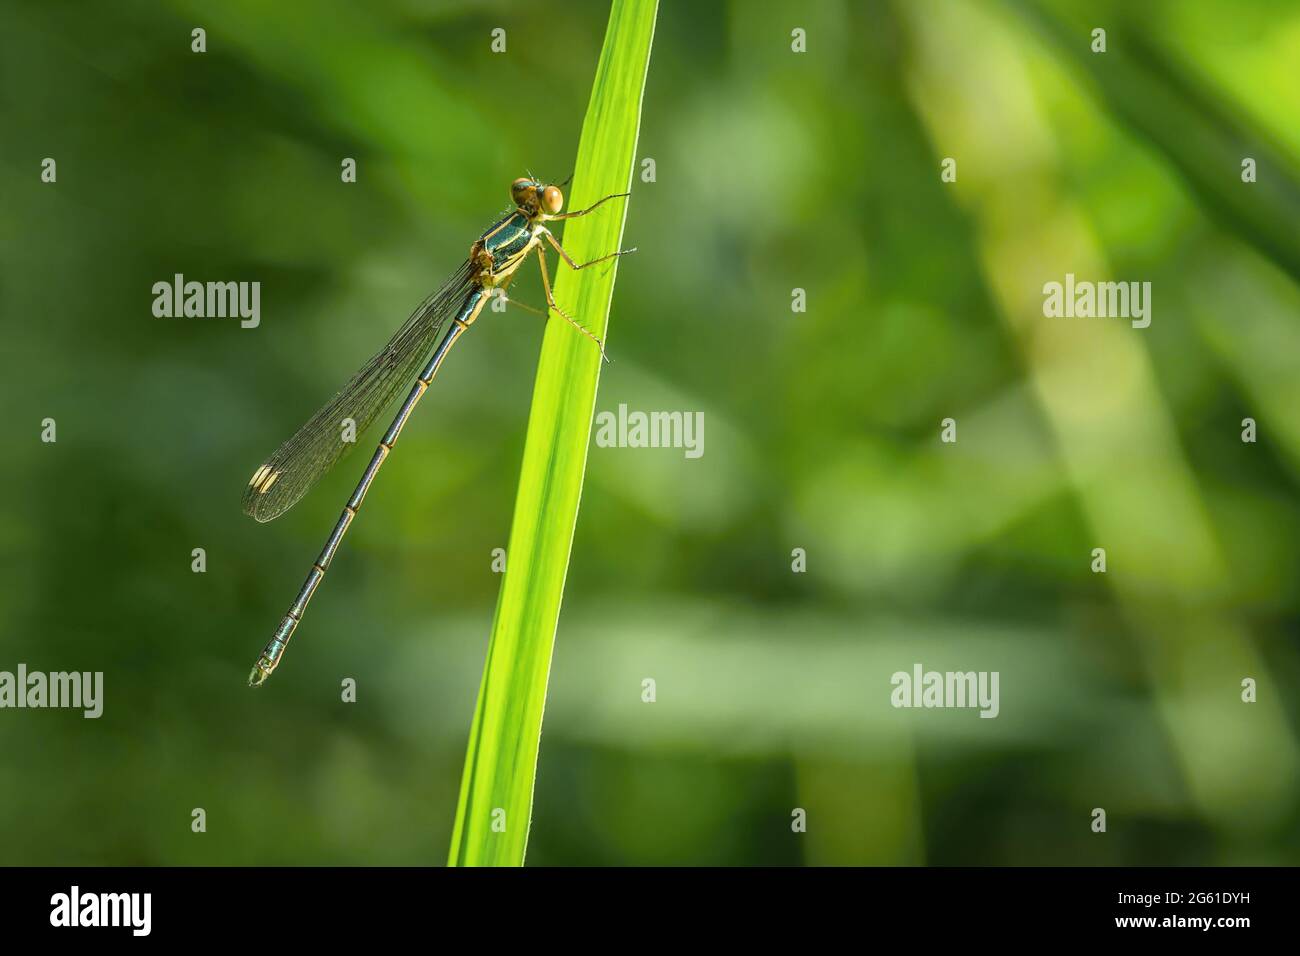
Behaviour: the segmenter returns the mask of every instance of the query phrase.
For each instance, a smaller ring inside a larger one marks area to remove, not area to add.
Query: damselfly
[[[244,512],[261,522],[273,520],[294,505],[354,444],[343,436],[360,434],[407,385],[410,390],[372,457],[294,601],[249,674],[249,686],[259,686],[276,670],[312,596],[323,578],[378,471],[393,448],[403,426],[435,376],[451,347],[477,318],[494,292],[502,296],[521,264],[533,251],[537,254],[548,311],[555,311],[604,350],[602,342],[555,303],[542,242],[550,244],[569,267],[578,270],[635,250],[617,251],[584,263],[575,263],[548,229],[545,223],[584,216],[612,199],[627,197],[628,193],[612,194],[581,210],[562,214],[563,195],[559,186],[521,177],[510,187],[514,208],[473,242],[468,259],[437,291],[419,305],[384,348],[364,365],[333,398],[256,470],[243,495]]]

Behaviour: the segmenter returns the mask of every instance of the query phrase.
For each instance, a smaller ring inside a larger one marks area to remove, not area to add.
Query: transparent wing
[[[257,469],[243,494],[243,510],[261,523],[276,518],[297,503],[317,481],[355,447],[356,441],[343,441],[345,420],[355,422],[355,437],[359,437],[400,392],[409,388],[432,352],[440,330],[463,303],[469,288],[470,266],[467,262],[434,293],[419,305],[382,350],[375,354],[344,386],[334,398],[323,407]]]

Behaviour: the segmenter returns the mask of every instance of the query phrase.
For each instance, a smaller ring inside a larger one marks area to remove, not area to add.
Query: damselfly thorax
[[[422,303],[382,349],[348,381],[342,390],[257,469],[243,494],[244,511],[260,521],[270,521],[290,508],[353,447],[354,439],[393,401],[405,385],[409,390],[291,607],[250,673],[249,684],[257,687],[274,672],[310,600],[324,576],[379,469],[392,450],[401,431],[457,338],[476,320],[494,291],[503,292],[530,254],[537,255],[547,307],[543,315],[555,312],[596,343],[604,356],[603,343],[554,301],[543,246],[548,243],[568,266],[578,270],[635,250],[620,250],[582,264],[572,261],[545,223],[586,215],[607,201],[629,195],[624,193],[607,196],[585,209],[562,214],[563,196],[559,187],[529,178],[516,179],[510,191],[515,208],[474,241],[467,261],[431,296]],[[352,439],[346,438],[350,422]]]
[[[471,247],[470,258],[476,267],[475,278],[483,284],[492,287],[501,287],[507,284],[529,253],[540,244],[542,231],[545,227],[539,222],[531,222],[524,216],[517,212],[506,217],[491,228]]]

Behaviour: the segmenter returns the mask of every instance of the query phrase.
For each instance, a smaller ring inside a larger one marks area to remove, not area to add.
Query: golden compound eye
[[[530,187],[534,187],[532,181],[526,178],[519,178],[514,181],[511,188],[511,195],[516,205],[521,205],[526,197]]]
[[[547,186],[543,191],[541,199],[541,204],[544,211],[550,215],[558,214],[563,205],[563,196],[561,190],[555,186]]]

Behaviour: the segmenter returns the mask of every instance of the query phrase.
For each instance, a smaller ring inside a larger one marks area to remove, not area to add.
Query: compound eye
[[[545,188],[542,193],[541,202],[542,207],[546,213],[553,215],[558,214],[563,205],[563,196],[561,190],[557,187],[552,185]]]
[[[511,189],[511,195],[517,206],[521,204],[526,196],[528,191],[534,184],[527,178],[518,178],[513,183]]]

